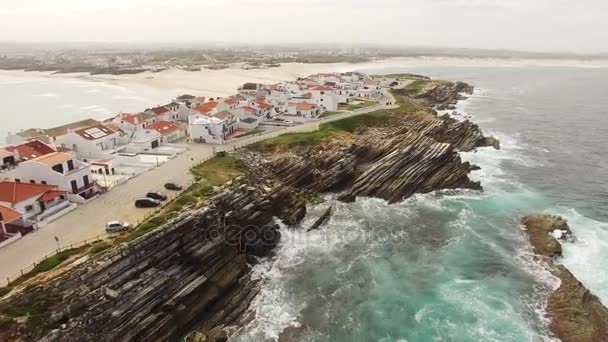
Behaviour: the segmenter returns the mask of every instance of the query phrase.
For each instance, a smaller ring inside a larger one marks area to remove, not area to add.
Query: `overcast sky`
[[[440,46],[547,51],[587,52],[608,52],[608,0],[333,0],[0,0],[0,41],[30,42],[94,41],[99,42],[164,42],[305,43],[370,43],[404,45]]]

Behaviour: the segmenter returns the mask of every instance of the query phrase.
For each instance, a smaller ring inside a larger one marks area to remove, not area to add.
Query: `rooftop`
[[[229,116],[233,116],[233,113],[232,113],[228,111],[222,111],[218,113],[217,113],[214,115],[213,116],[217,118],[222,119],[222,120],[231,117]]]
[[[148,126],[147,125],[147,129],[155,130],[163,135],[167,135],[177,131],[179,131],[179,127],[174,124],[170,122],[164,121],[160,121],[155,123]]]
[[[150,110],[157,115],[161,115],[170,111],[169,109],[163,106],[159,106],[161,107],[157,107],[150,109]]]
[[[89,141],[94,141],[116,133],[106,126],[102,124],[96,124],[96,125],[84,128],[74,131],[78,135]]]
[[[43,195],[46,191],[56,190],[57,186],[51,185],[36,184],[26,183],[20,183],[14,182],[4,181],[0,183],[0,201],[13,204],[19,203],[30,198],[39,196]]]
[[[98,120],[90,119],[83,120],[68,124],[47,129],[31,129],[23,131],[17,134],[19,136],[25,139],[33,139],[37,138],[40,140],[49,141],[44,137],[56,137],[61,136],[67,134],[71,130],[78,129],[84,127],[92,126],[99,123]]]
[[[34,162],[50,166],[54,166],[68,161],[74,159],[72,155],[66,153],[58,152],[54,152],[31,160],[31,162]]]
[[[20,159],[24,160],[28,160],[32,159],[51,153],[55,152],[55,150],[49,146],[37,140],[33,140],[20,145],[6,147],[5,149],[10,152],[17,152]]]
[[[2,221],[5,223],[9,223],[21,217],[23,215],[17,211],[7,207],[0,205],[0,221]]]

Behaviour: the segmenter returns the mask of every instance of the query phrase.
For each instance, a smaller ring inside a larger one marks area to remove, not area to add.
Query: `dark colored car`
[[[151,198],[160,201],[164,201],[168,198],[167,197],[165,194],[158,192],[150,192],[146,194],[147,199],[148,198]]]
[[[175,191],[181,191],[183,188],[179,185],[178,184],[169,182],[164,185],[165,189]]]
[[[152,198],[140,198],[135,201],[135,206],[138,208],[151,208],[156,207],[160,205],[160,201]]]

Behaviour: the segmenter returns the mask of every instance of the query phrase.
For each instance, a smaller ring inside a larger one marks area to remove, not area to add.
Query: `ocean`
[[[237,333],[236,341],[273,341],[285,327],[292,326],[297,341],[552,341],[544,309],[549,288],[556,288],[560,282],[534,262],[531,250],[518,224],[523,214],[540,213],[560,214],[568,220],[577,240],[564,246],[563,263],[595,294],[608,304],[608,192],[608,96],[608,68],[522,67],[404,67],[361,70],[372,74],[410,72],[442,79],[465,81],[476,86],[475,94],[459,104],[458,111],[470,116],[488,134],[501,139],[502,150],[484,149],[464,154],[462,158],[482,167],[471,176],[483,184],[485,191],[442,191],[413,197],[392,206],[379,199],[359,198],[354,204],[339,203],[329,223],[320,230],[308,233],[301,229],[284,227],[282,240],[276,256],[255,267],[255,277],[263,280],[262,292],[254,302],[255,319]]]
[[[142,111],[158,103],[159,99],[164,97],[152,92],[143,93],[122,87],[94,81],[62,78],[37,77],[33,76],[19,77],[0,75],[0,96],[3,105],[1,113],[0,138],[0,147],[5,141],[7,134],[30,128],[48,128],[90,118],[101,120],[109,118],[122,111],[127,112]],[[164,101],[171,101],[168,96]]]

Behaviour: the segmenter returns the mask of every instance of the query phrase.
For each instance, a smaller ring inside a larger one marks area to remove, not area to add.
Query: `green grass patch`
[[[212,186],[219,186],[229,181],[238,176],[243,175],[246,171],[246,169],[242,162],[237,158],[225,153],[219,153],[217,156],[203,163],[192,168],[191,173],[198,179],[204,180],[207,185]]]
[[[352,102],[359,102],[356,104],[347,104],[347,110],[348,110],[352,111],[369,107],[370,107],[375,105],[379,103],[374,101],[360,100],[355,100]]]
[[[355,132],[359,127],[364,126],[370,127],[384,125],[387,119],[391,117],[407,114],[412,114],[418,111],[422,108],[404,95],[396,91],[392,91],[400,107],[395,109],[381,109],[368,113],[339,120],[334,121],[320,125],[320,129],[313,132],[284,134],[277,137],[252,144],[249,148],[263,152],[279,148],[288,148],[301,145],[306,145],[315,144],[321,141],[336,135]]]
[[[105,241],[100,241],[102,242],[97,243],[91,247],[89,251],[88,252],[89,254],[94,255],[98,254],[112,247],[113,246],[109,243]]]

